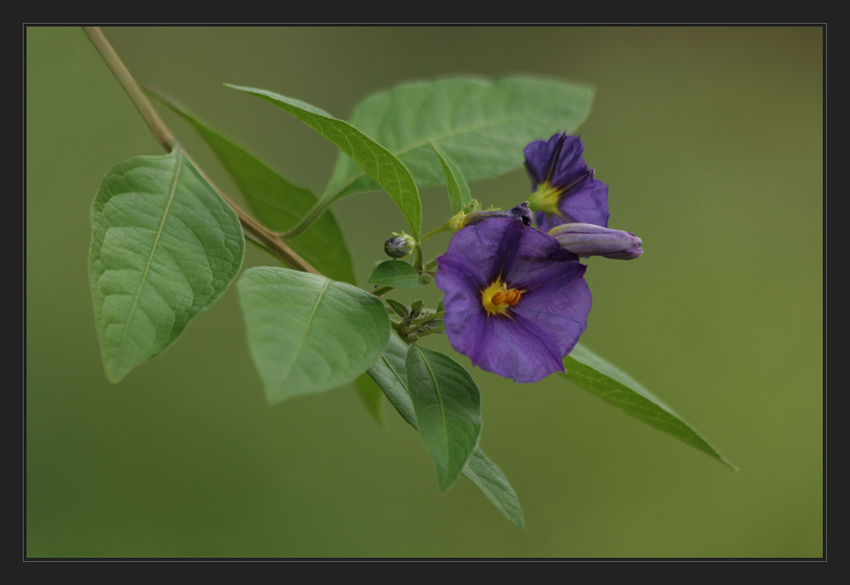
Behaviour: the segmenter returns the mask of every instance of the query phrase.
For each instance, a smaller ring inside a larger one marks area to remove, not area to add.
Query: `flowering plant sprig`
[[[289,181],[173,99],[138,86],[97,28],[87,32],[167,152],[164,157],[141,156],[116,164],[105,176],[93,203],[89,277],[105,373],[113,383],[169,348],[199,313],[210,308],[235,281],[249,349],[270,405],[354,383],[370,405],[381,405],[375,397],[385,396],[402,418],[418,431],[434,465],[440,491],[447,491],[461,475],[470,479],[509,520],[524,528],[523,509],[503,473],[480,449],[482,395],[473,376],[454,358],[426,347],[430,335],[445,333],[453,349],[482,370],[525,385],[556,374],[731,466],[713,447],[654,395],[577,342],[587,326],[592,301],[583,258],[635,259],[643,253],[642,240],[632,233],[608,228],[608,188],[583,161],[583,143],[572,134],[589,111],[593,91],[579,84],[519,77],[496,80],[453,78],[403,85],[363,99],[347,122],[304,102],[262,89],[227,86],[263,100],[308,125],[340,149],[340,156],[322,197]],[[385,230],[384,259],[375,264],[364,288],[358,287],[353,259],[331,206],[339,199],[374,190],[383,190],[401,214],[406,232]],[[210,182],[158,116],[148,98],[153,98],[183,119],[212,150],[248,205],[246,211]],[[532,182],[532,193],[518,196],[513,209],[481,209],[466,181],[487,179],[524,166]],[[447,187],[451,213],[423,236],[423,210],[418,188],[439,185]],[[413,291],[434,283],[444,296],[436,308],[426,308],[420,299],[407,306],[395,297],[396,291]],[[285,266],[242,267],[246,239],[267,251]],[[451,232],[444,253],[426,262],[421,241]],[[541,140],[541,127],[558,133]],[[427,115],[416,109],[428,103]]]

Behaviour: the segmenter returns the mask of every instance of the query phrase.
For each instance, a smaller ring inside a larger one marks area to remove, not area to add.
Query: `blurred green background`
[[[201,314],[172,348],[113,386],[104,378],[87,278],[90,204],[107,168],[133,156],[164,154],[81,28],[26,28],[26,350],[26,553],[30,557],[817,557],[823,556],[823,31],[820,27],[296,28],[104,28],[104,32],[137,80],[175,96],[216,127],[251,149],[292,182],[322,193],[336,157],[335,146],[269,103],[223,87],[223,82],[264,88],[311,103],[343,119],[364,96],[405,81],[466,73],[497,77],[522,72],[590,83],[598,88],[591,116],[580,129],[587,162],[610,188],[611,226],[641,236],[646,254],[632,263],[591,258],[587,276],[595,300],[583,343],[646,385],[741,468],[736,473],[689,446],[634,420],[555,375],[535,385],[518,385],[477,369],[473,373],[482,393],[482,448],[505,472],[526,511],[527,534],[505,520],[465,478],[440,496],[432,466],[418,436],[387,404],[384,429],[371,419],[351,386],[269,407],[247,350],[243,323],[232,287],[212,310]],[[333,207],[351,247],[362,284],[390,232],[404,229],[402,218],[384,193],[347,197]],[[484,205],[511,207],[530,193],[529,180],[519,171],[470,186]],[[234,196],[237,192],[201,141],[174,116],[161,110],[164,120],[214,181]],[[422,191],[426,231],[442,223],[450,210],[443,188]],[[275,263],[273,259],[249,246],[244,267]],[[439,254],[449,239],[445,234],[428,241],[427,256]],[[426,344],[469,365],[440,338]]]

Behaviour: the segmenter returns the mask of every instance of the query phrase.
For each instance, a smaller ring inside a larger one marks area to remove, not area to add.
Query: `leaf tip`
[[[721,462],[723,463],[731,469],[736,472],[740,471],[740,467],[721,455],[718,454],[719,457]]]
[[[446,494],[455,484],[459,476],[459,473],[452,478],[448,475],[438,476],[438,488],[441,495]]]
[[[114,374],[107,369],[105,371],[105,375],[108,381],[113,384],[117,384],[125,377],[127,372],[123,372],[118,374]]]

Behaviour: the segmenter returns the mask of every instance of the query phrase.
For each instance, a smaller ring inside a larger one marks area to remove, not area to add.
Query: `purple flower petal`
[[[561,133],[553,136],[547,141],[535,141],[528,145],[524,150],[526,168],[532,181],[533,190],[539,185],[545,183],[552,185],[566,186],[578,180],[587,170],[587,166],[582,157],[583,145],[579,137],[571,136]]]
[[[557,335],[547,329],[542,328],[533,320],[521,316],[489,318],[481,313],[473,320],[475,336],[469,335],[463,336],[465,340],[475,340],[468,355],[474,364],[480,368],[521,383],[531,383],[536,382],[554,372],[564,371],[563,360],[565,353],[561,354]]]

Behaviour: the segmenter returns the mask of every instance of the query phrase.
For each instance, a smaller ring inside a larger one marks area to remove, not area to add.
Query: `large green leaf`
[[[435,141],[456,164],[467,181],[486,179],[520,168],[524,162],[523,148],[533,140],[546,139],[559,132],[574,132],[589,114],[594,92],[591,87],[557,81],[525,77],[511,77],[493,81],[477,78],[456,78],[406,84],[367,97],[356,106],[350,120],[351,124],[387,148],[409,169],[419,187],[442,185],[445,181],[440,162],[429,142]],[[379,189],[373,179],[365,174],[348,156],[340,155],[325,195],[337,198],[355,193]]]
[[[257,219],[268,228],[277,232],[285,232],[293,227],[308,214],[318,201],[317,197],[308,190],[291,184],[253,154],[212,128],[176,101],[158,92],[147,90],[149,94],[172,110],[184,120],[202,137],[233,179]],[[287,242],[290,247],[320,272],[331,279],[356,284],[351,257],[338,223],[330,211],[326,211],[302,234]]]
[[[392,335],[387,349],[382,357],[367,371],[405,421],[418,431],[414,407],[407,388],[406,358],[408,346],[395,335]],[[476,449],[461,473],[473,482],[505,517],[525,530],[524,516],[517,496],[498,467],[484,455],[480,448]]]
[[[396,203],[403,215],[413,236],[418,240],[420,234],[422,218],[421,203],[416,185],[408,169],[387,149],[354,126],[306,103],[265,90],[229,85],[227,86],[262,98],[279,107],[297,118],[318,132],[333,143],[354,162],[358,169],[373,180],[374,189],[383,188]]]
[[[378,360],[386,348],[389,338],[390,320],[379,298],[349,284],[336,282],[319,275],[274,267],[258,267],[246,270],[236,285],[246,325],[249,349],[264,386],[268,403],[275,404],[294,396],[329,390],[351,382]]]
[[[448,356],[417,345],[411,345],[408,349],[405,363],[407,372],[408,391],[413,404],[420,434],[436,468],[439,488],[444,493],[452,486],[477,447],[481,431],[480,396],[477,386],[467,371]]]
[[[669,407],[640,384],[624,373],[586,348],[578,344],[564,360],[566,373],[560,374],[579,386],[620,409],[624,412],[697,448],[735,470],[736,466],[725,458]]]
[[[236,214],[200,174],[178,148],[170,154],[159,157],[139,157],[117,164],[106,173],[92,206],[92,238],[89,261],[89,273],[97,327],[106,375],[113,382],[119,381],[133,368],[158,355],[174,343],[197,313],[209,308],[221,296],[237,275],[244,256],[244,236]]]

